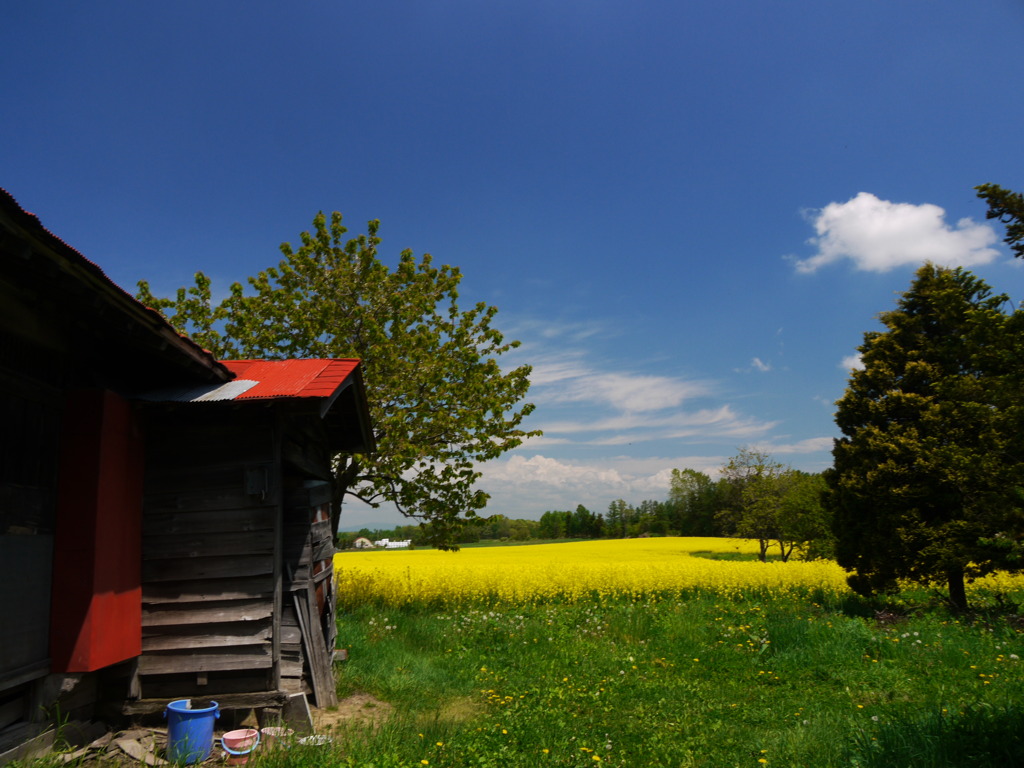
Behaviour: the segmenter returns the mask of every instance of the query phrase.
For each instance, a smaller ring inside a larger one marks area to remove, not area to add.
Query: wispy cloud
[[[594,405],[622,413],[650,412],[676,408],[686,401],[708,395],[713,389],[709,382],[607,369],[588,363],[583,352],[570,350],[560,350],[558,354],[544,353],[536,349],[532,357],[531,398],[538,403],[586,404]]]
[[[545,509],[570,509],[581,503],[602,512],[613,499],[623,498],[635,503],[645,499],[663,499],[667,496],[672,469],[695,468],[715,477],[739,446],[764,443],[771,450],[811,460],[814,450],[825,451],[832,446],[830,438],[772,445],[772,435],[780,423],[746,413],[729,399],[731,387],[724,382],[647,372],[643,360],[628,359],[634,368],[626,368],[621,357],[612,364],[603,363],[585,341],[575,343],[570,337],[584,330],[567,324],[532,324],[518,353],[534,367],[529,399],[537,405],[528,426],[543,430],[543,437],[530,439],[512,454],[477,467],[483,473],[478,487],[493,495],[488,511],[519,516],[537,516]],[[775,369],[764,357],[754,357],[745,372],[766,373]],[[681,446],[702,456],[675,455]]]
[[[560,382],[578,380],[590,376],[592,372],[578,361],[571,359],[565,359],[554,361],[540,362],[533,364],[530,378],[532,387],[542,387]]]
[[[770,363],[766,362],[759,357],[755,357],[751,359],[749,366],[743,367],[737,367],[733,369],[735,373],[745,374],[754,373],[766,373],[772,371],[773,367]]]
[[[698,410],[693,412],[679,411],[667,414],[640,414],[632,413],[593,419],[552,421],[544,426],[547,435],[573,435],[583,433],[612,432],[611,436],[592,439],[588,444],[603,445],[613,445],[661,439],[679,439],[699,437],[709,439],[755,439],[776,426],[776,422],[768,422],[737,414],[731,406],[724,405],[716,408]]]
[[[525,348],[533,368],[529,398],[537,407],[528,426],[543,430],[543,437],[529,440],[521,449],[526,452],[540,452],[556,446],[587,446],[594,449],[672,441],[737,444],[765,438],[777,424],[744,414],[728,403],[722,383],[679,376],[657,375],[623,368],[620,360],[606,366],[594,361],[594,357],[584,344],[570,344],[564,336],[570,326],[535,324],[532,331],[551,330],[551,337],[528,336],[518,354]],[[767,370],[771,366],[756,358],[758,370]]]
[[[688,381],[661,376],[643,375],[624,373],[605,373],[590,371],[573,379],[561,392],[556,395],[556,399],[568,402],[599,402],[622,411],[631,413],[657,411],[678,407],[685,400],[702,396],[708,393],[708,388],[700,382]]]
[[[578,321],[557,321],[548,319],[528,318],[519,317],[508,330],[509,337],[518,338],[528,345],[531,338],[548,340],[558,339],[570,342],[581,342],[598,335],[609,336],[614,332],[603,322],[598,320],[582,322]]]
[[[762,448],[772,454],[778,456],[796,454],[808,454],[823,451],[831,451],[835,440],[831,437],[814,437],[787,444],[783,443],[769,444],[757,447]]]
[[[972,266],[991,262],[1000,255],[992,246],[999,239],[991,227],[966,218],[959,220],[953,228],[945,222],[945,209],[932,204],[899,203],[883,200],[866,191],[844,203],[830,203],[811,217],[817,235],[808,242],[817,248],[817,253],[809,258],[795,261],[796,271],[803,273],[811,273],[828,264],[848,258],[859,271],[885,272],[901,266],[915,265],[930,261],[943,266]]]

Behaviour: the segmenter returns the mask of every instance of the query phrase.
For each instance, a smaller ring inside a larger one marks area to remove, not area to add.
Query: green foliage
[[[984,199],[987,203],[989,208],[986,214],[987,219],[998,219],[1006,225],[1006,235],[1004,239],[1016,256],[1024,258],[1024,195],[1003,188],[993,184],[985,184],[975,187],[978,197]]]
[[[829,512],[822,502],[827,487],[822,474],[812,474],[790,469],[783,473],[781,480],[781,495],[779,513],[779,548],[784,552],[788,547],[795,550],[802,560],[829,558],[833,556],[835,540],[831,530],[831,520]]]
[[[722,531],[715,518],[718,498],[716,485],[707,474],[690,468],[685,469],[673,469],[671,473],[669,495],[666,503],[671,529],[681,536],[713,536],[720,535]]]
[[[539,538],[548,539],[560,539],[566,537],[567,524],[571,516],[572,512],[560,511],[552,511],[550,510],[543,513],[539,521],[539,525],[537,533]]]
[[[624,538],[630,535],[630,531],[636,516],[634,508],[622,499],[616,499],[610,503],[605,518],[605,530],[609,538]]]
[[[248,279],[249,292],[237,282],[220,304],[213,303],[210,278],[197,272],[194,286],[180,289],[174,299],[154,298],[145,282],[140,282],[138,299],[162,312],[174,326],[220,358],[362,358],[377,446],[374,455],[339,455],[335,467],[336,508],[349,495],[375,506],[388,501],[410,517],[430,522],[431,542],[443,548],[455,547],[460,529],[487,503],[487,493],[476,488],[477,465],[519,445],[530,434],[519,427],[534,406],[521,403],[529,386],[529,365],[503,371],[498,359],[519,344],[508,340],[492,325],[497,309],[480,302],[465,311],[457,303],[461,271],[449,266],[435,267],[429,254],[418,260],[406,250],[392,271],[377,256],[379,222],[369,222],[368,233],[346,241],[340,213],[333,213],[329,221],[319,212],[312,232],[302,232],[300,248],[282,244],[283,261]]]
[[[654,536],[677,535],[677,530],[673,527],[672,510],[668,503],[651,500],[644,500],[636,507],[621,498],[611,502],[603,518],[599,513],[594,516],[591,527],[607,538],[633,538],[643,536]]]
[[[781,487],[780,481],[784,466],[773,460],[767,452],[742,447],[738,454],[730,459],[722,471],[722,477],[733,489],[733,504],[721,511],[720,516],[727,525],[731,534],[745,538],[757,539],[760,547],[760,559],[764,561],[767,549],[772,541],[780,537]],[[783,558],[788,557],[788,553],[783,550]]]
[[[538,526],[535,530],[536,537],[543,539],[559,539],[563,538],[582,539],[594,539],[603,536],[605,520],[601,513],[594,513],[582,505],[577,505],[576,511],[547,511],[541,516]]]
[[[1007,297],[993,294],[985,283],[968,272],[925,265],[899,301],[897,309],[880,315],[885,331],[867,333],[860,350],[865,368],[853,372],[845,395],[837,404],[836,421],[843,435],[833,447],[834,469],[827,473],[829,506],[833,509],[837,562],[852,572],[849,585],[862,594],[892,591],[901,577],[921,582],[946,582],[953,604],[965,608],[964,580],[1002,568],[1020,569],[1019,545],[1024,529],[1019,490],[1024,484],[1021,444],[1021,315],[1009,316],[1001,310]]]
[[[504,515],[496,514],[482,520],[476,528],[475,540],[502,540],[525,541],[531,538],[536,538],[539,526],[537,521],[517,519],[511,519]]]
[[[795,553],[807,559],[830,556],[832,544],[828,511],[821,504],[823,481],[820,476],[800,472],[775,461],[767,451],[742,448],[723,468],[717,496],[719,503],[716,517],[726,534],[759,540],[760,560],[766,561],[769,547],[774,543],[778,546],[781,560],[786,561]]]

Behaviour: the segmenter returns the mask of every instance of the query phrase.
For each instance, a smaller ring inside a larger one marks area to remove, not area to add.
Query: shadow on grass
[[[757,553],[741,552],[723,552],[701,551],[692,551],[689,556],[713,560],[734,561],[756,561],[759,559]],[[766,557],[766,562],[773,562],[780,561],[783,559],[778,555],[769,553]]]
[[[1024,711],[1016,707],[977,707],[958,713],[949,713],[938,709],[894,719],[881,725],[873,731],[863,731],[854,737],[850,752],[851,763],[862,768],[967,768],[1001,768],[1024,765]]]

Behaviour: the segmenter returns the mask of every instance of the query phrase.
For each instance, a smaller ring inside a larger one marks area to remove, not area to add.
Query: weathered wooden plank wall
[[[288,642],[282,646],[283,658],[291,662],[282,670],[286,677],[284,687],[289,690],[302,690],[313,693],[317,705],[323,707],[337,704],[335,683],[331,664],[334,636],[333,630],[334,610],[325,611],[325,600],[333,601],[332,581],[334,547],[330,524],[330,484],[310,480],[293,489],[285,496],[284,558],[287,577],[284,590],[292,596],[290,609],[284,611]]]
[[[258,405],[211,404],[210,410],[193,403],[189,408],[155,407],[149,417],[152,449],[148,452],[143,532],[143,654],[138,666],[139,695],[143,698],[265,691],[311,692],[321,707],[337,703],[331,660],[334,638],[332,559],[334,550],[330,519],[327,451],[321,424]]]
[[[0,639],[0,693],[49,672],[49,616],[55,516],[59,434],[63,391],[58,387],[62,372],[52,369],[50,357],[32,344],[4,333],[0,322],[0,461],[0,565],[4,577],[0,585],[0,614],[10,619]],[[5,302],[9,298],[0,279],[0,296]]]
[[[336,688],[331,660],[333,654],[334,630],[333,556],[334,546],[330,525],[330,485],[310,481],[288,494],[285,499],[285,563],[289,578],[285,589],[293,595],[294,610],[288,614],[299,634],[299,644],[288,648],[290,654],[302,656],[304,677],[308,682],[318,706],[327,707],[337,704]]]
[[[148,446],[143,528],[143,653],[138,666],[142,698],[166,696],[201,696],[210,693],[276,691],[273,648],[275,593],[275,562],[280,534],[277,525],[281,495],[280,465],[275,456],[275,422],[269,410],[213,404],[208,409],[192,405],[187,416],[171,408],[157,409],[150,416],[149,432],[157,436]]]

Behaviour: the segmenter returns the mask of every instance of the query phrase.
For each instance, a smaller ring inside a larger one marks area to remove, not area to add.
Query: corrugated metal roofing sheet
[[[255,381],[256,385],[232,399],[239,400],[285,397],[331,397],[359,365],[359,359],[292,359],[288,360],[228,360],[220,362],[240,379]]]
[[[247,360],[221,361],[222,365],[238,377],[221,385],[204,385],[163,389],[140,394],[138,399],[154,402],[205,402],[284,398],[330,398],[341,388],[360,362],[358,359],[295,359],[291,360]]]
[[[139,399],[152,402],[210,402],[234,400],[259,383],[255,381],[237,379],[220,385],[204,385],[192,387],[181,387],[152,391],[140,395]]]

